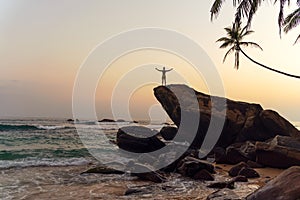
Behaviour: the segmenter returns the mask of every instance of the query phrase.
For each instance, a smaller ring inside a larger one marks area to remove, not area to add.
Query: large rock
[[[184,176],[193,177],[199,172],[204,169],[208,171],[210,173],[215,173],[214,168],[214,166],[210,163],[206,161],[200,160],[199,159],[188,156],[180,161],[178,165],[177,171]]]
[[[291,137],[283,136],[276,136],[274,139],[267,143],[265,142],[256,142],[256,160],[257,162],[266,166],[280,168],[287,168],[296,165],[300,165],[300,139],[296,139]]]
[[[246,200],[258,200],[262,199],[283,200],[295,200],[300,199],[300,168],[299,166],[295,166],[286,170],[279,175],[277,177],[270,181],[264,186],[253,193],[246,197]]]
[[[150,152],[155,151],[165,146],[165,143],[158,139],[157,134],[157,132],[145,127],[137,126],[127,126],[129,127],[124,127],[119,129],[117,133],[117,138],[116,142],[119,148],[123,149],[124,150],[136,153],[146,153]]]
[[[185,121],[182,128],[186,138],[193,137],[194,139],[191,146],[197,148],[201,147],[203,141],[209,126],[211,118],[218,120],[225,118],[225,122],[224,127],[218,141],[217,146],[226,147],[234,143],[248,141],[265,141],[278,135],[297,137],[300,135],[299,131],[291,124],[277,113],[275,111],[265,110],[258,104],[234,101],[229,99],[225,99],[221,97],[214,97],[194,90],[185,85],[168,85],[167,87],[161,86],[154,88],[154,94],[157,99],[170,117],[180,130],[181,120],[181,115],[184,116]],[[189,124],[189,118],[193,120],[193,116],[199,116],[200,113],[199,127],[196,131],[196,135],[195,139],[190,130],[195,125]],[[212,117],[212,97],[215,103],[213,110],[215,114]],[[197,105],[195,107],[195,101],[197,101]],[[225,101],[227,104],[223,105]],[[218,135],[214,136],[218,138]]]

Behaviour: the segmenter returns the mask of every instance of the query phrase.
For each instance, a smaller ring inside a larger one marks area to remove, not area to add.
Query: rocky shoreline
[[[169,85],[168,87],[160,86],[154,89],[155,96],[177,127],[164,126],[159,133],[141,126],[119,128],[116,138],[116,143],[120,149],[136,153],[146,153],[155,151],[168,146],[170,151],[156,157],[141,157],[135,158],[123,166],[123,171],[129,172],[132,176],[136,176],[143,180],[151,181],[157,183],[164,183],[170,181],[171,173],[176,173],[196,181],[208,188],[214,188],[213,192],[206,197],[206,199],[265,199],[300,199],[300,186],[288,187],[288,185],[294,185],[300,181],[300,132],[289,122],[273,110],[264,110],[261,105],[235,101],[218,97],[212,97],[194,90],[184,85]],[[200,147],[204,142],[211,119],[218,120],[224,119],[224,127],[213,148],[206,157],[201,157]],[[237,195],[237,183],[242,182],[251,185],[254,180],[263,180],[258,170],[266,167],[286,169],[282,174],[276,177],[262,177],[267,179],[260,183],[260,187],[245,196]],[[196,115],[200,115],[195,135],[188,148],[177,160],[174,154],[180,145],[192,137],[190,132],[194,127],[184,125]],[[137,188],[129,188],[123,195],[134,195],[146,193],[145,191]],[[154,170],[162,161],[170,159],[175,161],[159,170]],[[119,172],[102,166],[95,172],[102,173],[107,172],[114,173]],[[235,165],[226,171],[218,164]],[[136,169],[144,169],[144,173],[136,173]],[[193,101],[197,98],[197,106]],[[281,184],[287,185],[286,189]],[[181,138],[176,136],[181,134]],[[224,105],[226,101],[225,111]]]

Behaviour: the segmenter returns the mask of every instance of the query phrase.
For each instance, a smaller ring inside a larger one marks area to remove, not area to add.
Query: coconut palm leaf
[[[235,51],[235,47],[231,47],[226,53],[223,59],[223,63],[224,63],[228,55],[234,52]]]
[[[290,30],[294,28],[298,25],[300,24],[300,7],[286,17],[283,24],[284,26],[284,32],[286,33],[290,31]]]
[[[245,47],[252,46],[258,48],[263,51],[262,47],[256,43],[252,42],[240,42],[239,45],[242,46],[247,46]]]

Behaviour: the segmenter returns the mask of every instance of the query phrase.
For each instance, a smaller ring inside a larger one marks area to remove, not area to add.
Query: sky
[[[233,68],[233,55],[229,56],[225,63],[222,62],[226,49],[219,49],[219,45],[215,41],[226,33],[223,28],[230,26],[233,20],[233,12],[232,1],[227,0],[217,20],[210,21],[210,8],[213,1],[192,0],[188,1],[176,0],[108,0],[56,0],[0,0],[0,118],[19,117],[49,117],[72,118],[72,97],[74,85],[79,71],[89,60],[91,54],[105,41],[112,37],[131,30],[152,27],[174,31],[191,39],[203,49],[206,54],[201,54],[204,60],[208,57],[212,62],[203,62],[203,67],[215,66],[223,83],[224,93],[227,98],[261,104],[266,109],[274,109],[291,121],[300,121],[300,80],[291,78],[260,68],[241,55],[239,71]],[[174,70],[168,73],[168,83],[185,83],[200,91],[214,94],[209,88],[207,77],[194,71],[192,64],[178,55],[174,55],[170,52],[160,50],[142,49],[126,54],[114,59],[99,78],[96,87],[94,100],[97,114],[99,118],[109,117],[119,112],[116,117],[123,117],[122,109],[130,114],[133,119],[140,119],[157,118],[164,113],[153,95],[152,89],[160,84],[162,75],[153,68],[165,66]],[[263,3],[253,21],[251,28],[255,33],[249,36],[247,40],[259,43],[263,50],[248,48],[244,50],[258,61],[280,70],[300,75],[300,43],[292,45],[299,33],[300,27],[280,37],[278,33],[277,17],[279,4]],[[95,56],[94,65],[102,59],[106,58],[106,53]]]

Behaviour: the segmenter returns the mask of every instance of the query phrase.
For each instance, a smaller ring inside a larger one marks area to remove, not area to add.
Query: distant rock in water
[[[115,120],[111,119],[103,119],[99,121],[97,122],[117,122]]]
[[[225,147],[225,148],[234,143],[249,141],[265,141],[278,135],[294,137],[300,137],[300,132],[289,122],[276,112],[271,110],[265,110],[258,104],[235,101],[221,97],[213,97],[215,101],[216,105],[214,105],[214,115],[212,116],[212,105],[211,96],[194,90],[186,85],[170,85],[166,87],[162,86],[154,88],[154,95],[161,104],[169,116],[178,127],[180,127],[181,121],[181,114],[188,116],[193,116],[197,112],[200,114],[199,127],[195,138],[192,143],[192,147],[199,148],[202,144],[212,117],[216,120],[221,119],[225,117],[225,125],[216,146]],[[199,107],[195,108],[190,106],[191,102],[194,101],[194,95],[196,95]],[[227,110],[217,110],[223,108],[226,101]],[[189,133],[189,126],[186,127],[186,132]],[[179,98],[182,102],[179,104]],[[186,138],[190,135],[186,134]]]

